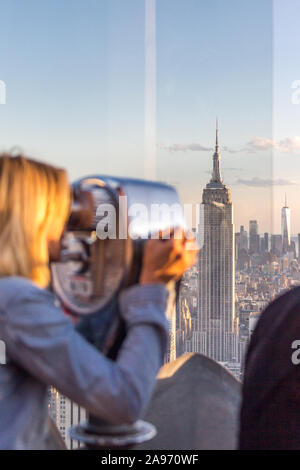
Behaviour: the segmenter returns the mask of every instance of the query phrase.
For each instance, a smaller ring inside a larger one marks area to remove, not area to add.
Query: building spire
[[[285,207],[289,207],[287,205],[287,196],[285,191]]]
[[[216,141],[215,152],[213,156],[213,166],[212,181],[214,182],[218,182],[222,183],[222,180],[220,172],[220,157],[218,141],[218,117],[216,120]]]
[[[217,153],[218,151],[218,118],[216,118],[216,144],[215,149]]]

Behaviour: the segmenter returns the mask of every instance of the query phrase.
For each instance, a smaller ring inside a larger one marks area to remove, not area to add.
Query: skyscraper
[[[240,229],[240,249],[248,249],[248,237],[247,233],[244,229],[244,226],[241,226]]]
[[[265,251],[269,251],[269,235],[266,231],[264,234],[264,245]]]
[[[291,236],[290,229],[290,209],[287,205],[286,194],[285,197],[285,204],[281,211],[281,221],[282,241],[282,249],[283,253],[287,253],[290,245],[290,234]]]
[[[234,329],[234,241],[233,210],[229,188],[222,181],[220,167],[220,156],[218,142],[218,125],[216,131],[216,141],[215,152],[213,156],[213,170],[211,179],[204,189],[201,207],[201,225],[203,244],[199,257],[199,295],[198,328],[194,334],[197,345],[197,351],[207,355],[221,362],[234,362],[236,355],[236,347]]]
[[[249,225],[249,253],[251,254],[258,253],[260,248],[259,244],[260,240],[258,232],[258,222],[255,220],[250,220]]]
[[[279,257],[282,256],[282,235],[271,235],[271,252],[277,256]]]

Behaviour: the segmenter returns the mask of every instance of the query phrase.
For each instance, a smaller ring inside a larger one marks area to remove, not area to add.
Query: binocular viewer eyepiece
[[[60,262],[52,264],[52,276],[54,290],[66,308],[75,315],[83,315],[95,313],[104,307],[121,288],[137,283],[142,261],[143,243],[152,236],[171,227],[185,227],[183,211],[177,192],[173,187],[165,184],[140,180],[97,176],[81,178],[73,184],[73,201],[62,250]]]

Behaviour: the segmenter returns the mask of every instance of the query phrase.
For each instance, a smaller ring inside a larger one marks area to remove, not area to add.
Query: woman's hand
[[[159,239],[151,239],[146,243],[140,280],[140,284],[162,283],[166,283],[172,280],[179,280],[185,271],[195,264],[199,250],[194,238],[187,239],[182,228],[175,230],[171,230],[171,234],[169,239],[164,239],[161,233]]]

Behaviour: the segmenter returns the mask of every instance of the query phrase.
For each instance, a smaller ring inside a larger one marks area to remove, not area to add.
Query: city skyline
[[[237,377],[242,379],[247,348],[256,323],[261,313],[272,300],[289,289],[300,285],[300,253],[290,235],[290,211],[286,196],[281,209],[282,221],[281,234],[264,233],[261,237],[258,220],[254,219],[249,220],[248,231],[242,225],[239,232],[234,230],[233,205],[230,188],[223,180],[221,170],[221,156],[218,135],[218,122],[217,120],[215,150],[213,154],[213,167],[210,180],[203,189],[200,216],[199,233],[202,244],[197,265],[186,273],[181,284],[180,295],[176,310],[176,356],[189,352],[201,353],[223,364]]]

